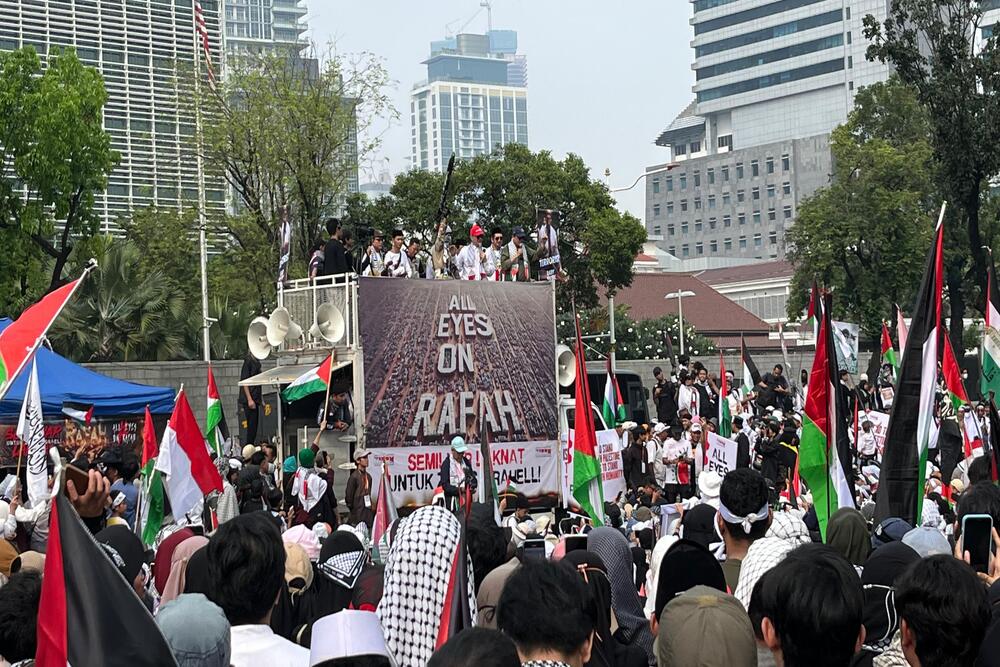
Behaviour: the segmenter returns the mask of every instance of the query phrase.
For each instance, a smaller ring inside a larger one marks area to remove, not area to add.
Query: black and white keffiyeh
[[[353,532],[337,530],[324,542],[317,564],[317,569],[333,582],[347,589],[352,589],[368,561],[367,554],[361,542]]]
[[[387,647],[399,665],[425,665],[434,651],[456,548],[460,540],[461,526],[457,518],[443,507],[427,506],[418,510],[400,524],[385,566],[385,581],[382,599],[376,611],[383,627]],[[474,623],[476,619],[476,604],[473,585],[474,579],[471,564],[469,560],[467,594]]]

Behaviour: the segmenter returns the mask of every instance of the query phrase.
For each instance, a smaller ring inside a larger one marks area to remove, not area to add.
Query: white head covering
[[[388,658],[392,665],[397,664],[388,650],[378,617],[372,611],[344,610],[318,619],[314,622],[311,636],[310,657],[309,665],[312,667],[334,659],[365,656],[382,656]]]

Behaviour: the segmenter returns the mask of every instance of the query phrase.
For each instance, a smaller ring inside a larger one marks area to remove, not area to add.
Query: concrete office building
[[[411,94],[411,151],[413,167],[435,171],[444,171],[452,152],[460,159],[468,159],[491,152],[496,147],[515,142],[527,145],[527,66],[525,57],[517,54],[516,31],[490,31],[485,35],[463,34],[431,44],[431,57],[423,63],[427,65],[427,80],[416,85]]]
[[[307,12],[304,0],[222,0],[225,10],[225,45],[228,54],[257,53],[264,51],[282,51],[296,55],[310,45],[306,35],[308,26],[304,18]]]
[[[655,140],[670,151],[670,162],[647,168],[647,232],[662,236],[661,246],[681,258],[714,255],[775,259],[785,255],[784,233],[794,222],[798,203],[828,182],[830,171],[829,132],[848,117],[856,89],[888,78],[888,66],[866,61],[862,23],[867,13],[884,20],[889,0],[693,0],[694,99]]]
[[[102,75],[109,98],[104,110],[104,126],[110,135],[112,148],[120,154],[120,162],[111,173],[107,190],[95,198],[103,232],[118,232],[116,220],[137,208],[155,206],[179,209],[197,206],[199,181],[195,149],[195,113],[193,103],[193,79],[177,72],[194,71],[196,46],[192,0],[131,0],[127,2],[97,2],[93,0],[6,0],[0,3],[0,50],[12,50],[31,44],[44,59],[59,48],[73,47],[84,64],[96,68]],[[201,0],[215,71],[220,72],[221,45],[218,0]],[[225,205],[225,186],[221,175],[205,171],[206,208],[211,211],[222,211]]]

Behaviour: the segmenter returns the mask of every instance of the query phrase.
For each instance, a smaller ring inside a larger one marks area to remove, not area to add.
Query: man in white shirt
[[[664,432],[665,436],[658,461],[658,482],[661,469],[662,471],[662,480],[661,485],[664,489],[664,497],[668,503],[676,503],[683,496],[678,473],[678,463],[687,457],[690,451],[690,444],[686,439],[682,438],[679,429],[672,428]]]
[[[286,555],[280,534],[273,521],[264,512],[253,512],[240,515],[222,524],[206,547],[208,564],[209,598],[222,608],[231,626],[231,666],[236,667],[267,665],[273,667],[307,667],[310,663],[310,651],[276,634],[269,627],[270,618],[284,580]]]
[[[456,258],[456,262],[460,280],[481,280],[485,279],[484,263],[486,258],[482,245],[482,238],[485,232],[479,224],[474,224],[470,231],[470,243],[462,248]]]
[[[492,281],[501,281],[501,259],[503,247],[503,232],[498,228],[494,228],[491,232],[491,245],[485,250],[485,259],[483,269],[485,276],[485,280]]]
[[[875,461],[877,456],[877,445],[875,433],[872,427],[872,423],[866,418],[862,423],[862,429],[858,435],[858,453],[861,461],[861,465],[866,465]]]
[[[384,260],[385,269],[384,274],[393,277],[408,277],[412,271],[409,258],[403,250],[403,232],[397,229],[392,232],[391,249],[385,253]]]

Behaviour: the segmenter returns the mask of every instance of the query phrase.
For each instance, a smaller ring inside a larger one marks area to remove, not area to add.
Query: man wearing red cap
[[[483,228],[477,223],[472,226],[470,233],[470,244],[462,248],[456,259],[460,278],[466,280],[484,280],[484,269],[485,253],[482,247]]]

